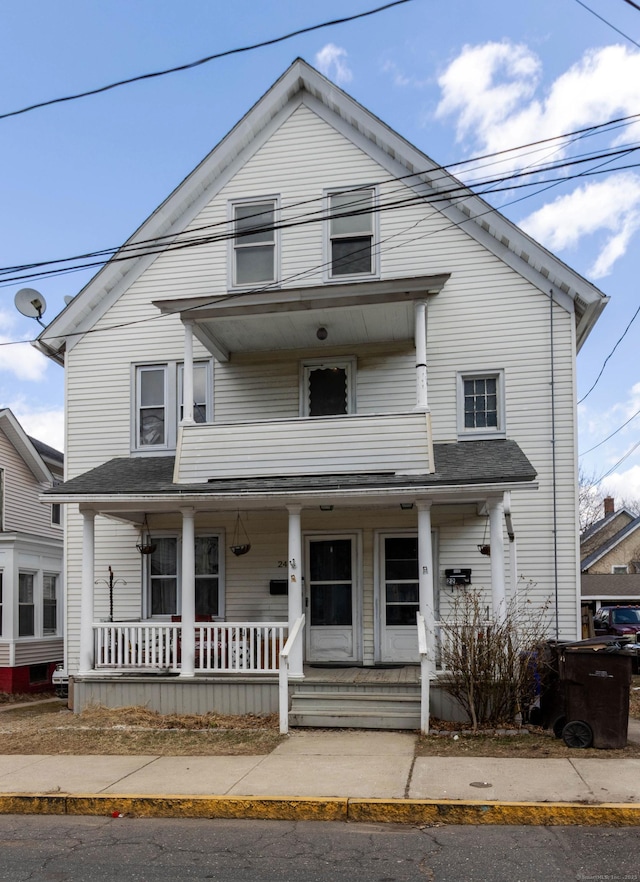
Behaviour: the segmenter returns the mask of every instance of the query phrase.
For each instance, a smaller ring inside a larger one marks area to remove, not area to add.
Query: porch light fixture
[[[413,509],[414,505],[412,502],[404,502],[400,503],[400,508],[403,510],[409,510]]]
[[[333,511],[334,507],[333,505],[320,505],[320,510],[323,511]]]
[[[319,327],[317,330],[316,335],[318,339],[318,340],[322,341],[326,340],[328,336],[328,332],[326,328],[324,327]]]
[[[239,556],[246,554],[250,550],[251,546],[246,530],[241,520],[239,511],[238,511],[231,544],[230,549],[234,555]]]
[[[148,555],[152,554],[156,550],[157,545],[153,543],[146,513],[145,512],[143,528],[141,530],[140,541],[136,546],[137,549],[141,554]]]

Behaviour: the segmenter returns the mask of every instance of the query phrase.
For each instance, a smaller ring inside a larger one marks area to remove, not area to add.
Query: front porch
[[[423,655],[423,664],[383,664],[367,667],[324,664],[303,664],[302,676],[289,677],[288,657],[305,624],[302,618],[288,643],[288,627],[285,622],[239,623],[205,622],[195,624],[195,674],[185,677],[181,668],[182,623],[130,622],[94,623],[95,670],[74,676],[70,696],[71,707],[77,712],[94,703],[110,707],[142,705],[158,712],[199,713],[214,711],[226,714],[280,714],[280,731],[287,732],[289,726],[406,729],[424,728],[425,717],[423,679],[428,683],[426,727],[429,713],[439,718],[460,719],[460,711],[438,682],[438,676],[446,673],[440,665],[437,650],[430,661]],[[435,645],[440,646],[451,628],[436,622]],[[419,643],[416,629],[416,654]]]

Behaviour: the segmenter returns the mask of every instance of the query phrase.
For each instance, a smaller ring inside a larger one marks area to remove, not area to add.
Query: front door
[[[306,566],[305,581],[306,589],[307,637],[306,656],[308,661],[354,663],[360,660],[360,647],[358,623],[356,535],[341,535],[306,537]]]
[[[380,538],[379,582],[380,622],[380,661],[385,662],[419,662],[416,617],[419,607],[418,539],[416,534],[382,534]]]

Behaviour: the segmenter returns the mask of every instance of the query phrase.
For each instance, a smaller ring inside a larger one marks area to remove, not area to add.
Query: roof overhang
[[[182,321],[192,323],[196,337],[220,361],[228,361],[234,353],[261,351],[307,349],[318,344],[317,330],[322,327],[326,330],[326,346],[355,345],[413,340],[415,331],[414,304],[439,292],[451,275],[445,273],[435,275],[353,283],[334,284],[227,294],[219,296],[163,299],[152,302],[165,315],[178,315]]]

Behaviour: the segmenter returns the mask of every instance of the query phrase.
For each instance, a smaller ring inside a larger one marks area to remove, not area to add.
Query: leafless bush
[[[448,673],[442,680],[442,687],[458,701],[467,714],[475,731],[481,726],[494,726],[498,724],[516,724],[533,701],[538,673],[537,664],[541,648],[548,638],[549,624],[549,603],[538,606],[527,600],[509,603],[503,617],[489,614],[481,589],[466,587],[456,592],[450,615],[443,620],[440,653],[441,665]]]

